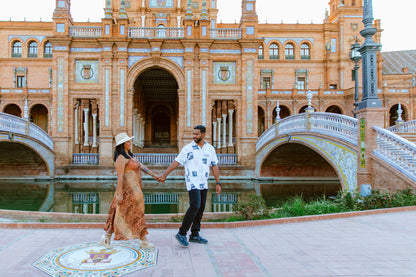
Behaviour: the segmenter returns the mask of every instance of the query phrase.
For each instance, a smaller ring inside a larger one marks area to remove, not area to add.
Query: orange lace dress
[[[110,208],[106,224],[104,230],[108,233],[115,233],[114,238],[115,240],[144,239],[147,234],[148,234],[145,222],[144,213],[145,209],[143,193],[141,189],[141,179],[140,164],[136,161],[130,158],[124,170],[124,178],[122,186],[123,201],[118,206],[116,202],[116,195],[114,195]]]

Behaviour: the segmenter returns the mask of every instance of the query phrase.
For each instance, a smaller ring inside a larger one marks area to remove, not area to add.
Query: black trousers
[[[186,235],[188,231],[192,224],[191,233],[192,236],[198,236],[200,229],[201,221],[205,207],[208,189],[202,190],[193,189],[193,190],[188,191],[189,197],[189,202],[190,206],[187,211],[185,215],[181,226],[179,230],[179,235]]]

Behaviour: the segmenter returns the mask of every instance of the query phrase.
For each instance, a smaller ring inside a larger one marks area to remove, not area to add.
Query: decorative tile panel
[[[131,67],[136,63],[141,60],[148,57],[144,56],[129,56],[129,68]]]
[[[254,128],[254,112],[253,108],[254,96],[254,87],[253,89],[254,81],[254,62],[251,58],[250,60],[247,60],[246,76],[247,88],[247,109],[246,111],[247,115],[246,122],[247,130],[247,134],[253,134]]]
[[[236,63],[234,62],[214,62],[213,65],[213,84],[228,85],[236,84]]]
[[[18,38],[19,39],[23,41],[24,42],[28,41],[26,40],[34,39],[39,40],[37,41],[41,42],[47,37],[43,36],[30,36],[14,35],[10,35],[9,34],[8,39],[9,42],[13,40]]]
[[[75,82],[78,83],[98,83],[99,81],[99,64],[98,60],[79,60],[75,61]]]
[[[64,131],[64,84],[65,80],[64,75],[64,59],[62,58],[58,58],[58,62],[57,87],[57,132],[59,133],[63,133]]]
[[[184,67],[184,58],[182,57],[172,56],[174,57],[165,57],[171,60],[177,64],[182,68]]]

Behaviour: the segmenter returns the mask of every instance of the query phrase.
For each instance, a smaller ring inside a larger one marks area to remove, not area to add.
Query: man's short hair
[[[201,134],[206,133],[206,127],[202,125],[198,125],[193,128],[196,129],[200,130]]]

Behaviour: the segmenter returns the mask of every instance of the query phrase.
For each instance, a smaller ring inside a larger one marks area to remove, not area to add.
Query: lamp
[[[361,47],[359,43],[357,37],[355,43],[351,46],[350,53],[350,58],[354,63],[354,79],[355,83],[354,98],[354,105],[355,107],[353,111],[355,119],[356,117],[356,112],[358,105],[359,91],[358,93],[359,88],[358,77],[358,72],[359,66],[358,64],[361,58],[361,53],[357,50]]]

